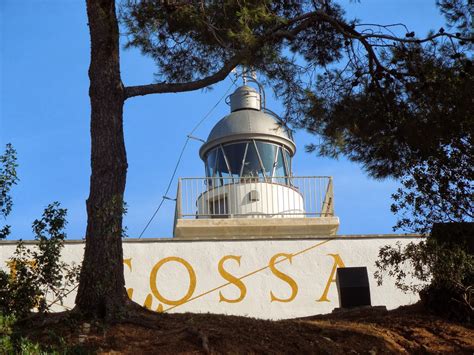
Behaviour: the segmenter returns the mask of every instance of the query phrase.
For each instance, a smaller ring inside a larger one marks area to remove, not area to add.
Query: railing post
[[[328,216],[334,216],[334,205],[333,188],[333,184],[332,177],[329,177],[328,185],[326,191],[325,197],[323,203],[321,211],[321,215]]]
[[[181,191],[181,178],[178,178],[177,192],[176,197],[175,214],[173,230],[173,235],[175,236],[177,221],[177,220],[182,218],[182,213],[181,198],[182,200]]]

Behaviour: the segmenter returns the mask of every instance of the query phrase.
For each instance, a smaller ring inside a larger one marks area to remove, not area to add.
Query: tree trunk
[[[123,132],[123,107],[125,98],[123,85],[121,81],[119,57],[119,33],[114,0],[87,0],[87,12],[89,21],[91,44],[91,60],[89,70],[90,86],[89,93],[91,104],[91,168],[90,193],[86,204],[88,214],[85,251],[75,308],[85,315],[103,318],[112,318],[118,316],[129,301],[126,294],[123,269],[122,230],[123,200],[126,179],[127,163]]]

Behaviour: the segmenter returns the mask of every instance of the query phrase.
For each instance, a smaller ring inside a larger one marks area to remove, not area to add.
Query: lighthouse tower
[[[178,187],[174,231],[174,238],[263,238],[335,235],[340,221],[334,215],[334,205],[332,177],[302,177],[294,176],[292,170],[292,160],[296,152],[296,147],[291,132],[277,116],[265,107],[262,97],[263,92],[247,85],[243,85],[230,95],[229,100],[231,113],[220,120],[211,131],[207,140],[200,149],[199,154],[205,165],[205,177],[197,178],[179,178]]]

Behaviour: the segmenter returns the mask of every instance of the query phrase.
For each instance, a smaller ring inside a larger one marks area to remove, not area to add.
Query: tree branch
[[[201,79],[195,81],[184,83],[160,83],[125,87],[125,99],[137,96],[142,96],[151,94],[168,93],[173,93],[191,91],[207,87],[225,79],[230,72],[239,64],[243,56],[238,54],[233,57],[219,70],[213,74]]]
[[[237,54],[233,57],[219,70],[213,74],[204,78],[192,82],[182,83],[160,83],[135,86],[129,86],[125,87],[125,99],[137,96],[143,96],[151,94],[168,93],[173,93],[191,91],[206,87],[225,79],[227,76],[241,61],[252,49],[247,49]],[[292,31],[289,35],[293,35],[304,28],[308,27],[309,21],[316,13],[312,12],[294,18],[274,28],[266,34],[262,35],[258,42],[262,43],[266,40],[281,38],[285,38],[288,34],[288,32],[281,32],[280,29],[291,25],[298,22],[303,21],[303,24],[298,27],[296,31]],[[216,37],[216,42],[221,42],[217,39]]]
[[[320,21],[328,23],[337,31],[346,38],[351,38],[359,41],[366,50],[369,62],[369,70],[373,78],[378,70],[389,72],[389,70],[382,64],[374,50],[374,45],[367,40],[375,38],[378,39],[391,40],[403,43],[421,43],[433,40],[438,37],[460,38],[448,33],[438,33],[422,39],[407,39],[385,34],[362,34],[345,22],[335,18],[320,10],[316,10],[296,17],[277,26],[266,34],[260,36],[259,42],[283,39],[291,39],[300,32],[313,25],[315,21]],[[240,63],[252,49],[247,49],[237,54],[224,64],[222,68],[213,74],[201,79],[185,83],[167,83],[165,82],[153,84],[134,86],[129,86],[125,88],[125,99],[137,96],[142,96],[151,94],[184,92],[200,89],[214,84],[225,79],[228,74]],[[223,45],[219,39],[215,38],[217,42]],[[291,28],[294,24],[298,24],[295,27]]]

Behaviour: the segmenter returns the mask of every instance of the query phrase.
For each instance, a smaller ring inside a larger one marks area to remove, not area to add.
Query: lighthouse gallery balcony
[[[333,183],[331,177],[304,177],[286,176],[267,179],[260,177],[207,177],[179,178],[178,183],[174,231],[175,238],[243,238],[312,236],[336,234],[340,220],[334,215],[334,204]]]
[[[286,176],[267,179],[260,177],[204,178],[179,178],[178,186],[176,218],[180,219],[257,218],[290,218],[313,217],[334,217],[334,202],[331,177],[290,177]]]

